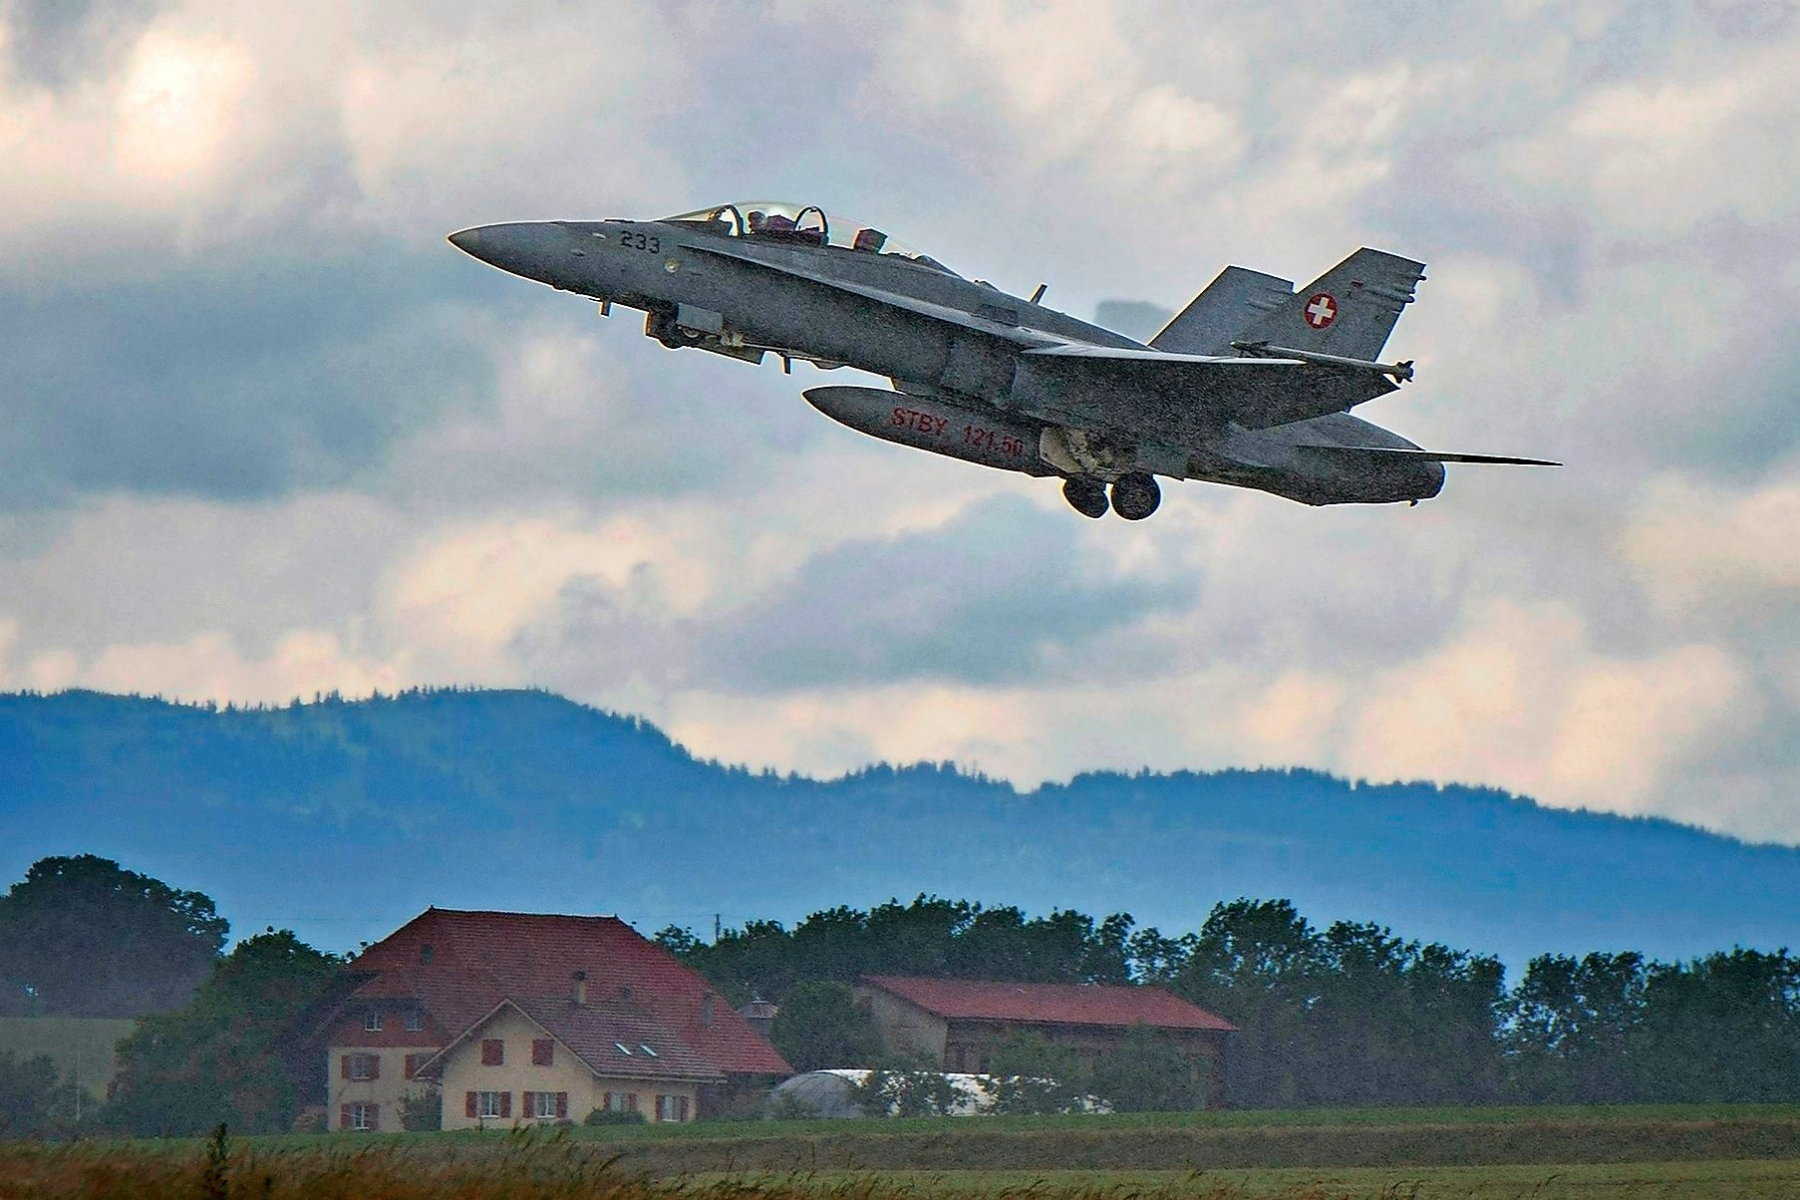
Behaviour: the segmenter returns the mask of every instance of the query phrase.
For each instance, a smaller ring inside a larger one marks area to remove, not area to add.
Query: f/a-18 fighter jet
[[[890,379],[893,389],[826,385],[803,393],[826,416],[871,436],[982,465],[1062,480],[1067,502],[1087,517],[1144,519],[1160,504],[1159,476],[1255,488],[1308,504],[1415,502],[1441,491],[1446,461],[1556,465],[1536,459],[1431,452],[1348,412],[1412,379],[1413,363],[1377,361],[1387,338],[1423,275],[1423,263],[1363,248],[1307,286],[1229,266],[1147,345],[1040,305],[1042,286],[1027,300],[964,277],[876,228],[809,205],[757,202],[721,205],[657,220],[554,221],[484,225],[449,235],[454,246],[500,269],[599,301],[603,315],[616,304],[646,312],[645,333],[670,348],[694,348],[758,364],[769,354],[829,369],[847,365]]]

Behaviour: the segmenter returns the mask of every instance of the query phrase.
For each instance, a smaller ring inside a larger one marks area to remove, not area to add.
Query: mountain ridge
[[[240,933],[276,923],[332,950],[379,937],[426,905],[619,912],[647,926],[708,924],[711,913],[792,921],[816,909],[928,893],[1028,908],[1127,911],[1171,934],[1197,928],[1212,903],[1239,895],[1291,897],[1312,919],[1378,920],[1401,934],[1500,955],[1516,971],[1533,952],[1635,949],[1660,957],[1687,957],[1738,943],[1771,948],[1796,940],[1800,849],[1739,839],[1661,818],[1552,808],[1496,789],[1455,784],[1354,782],[1305,768],[1159,772],[1094,771],[1028,790],[947,764],[876,764],[827,780],[702,760],[644,718],[612,714],[539,690],[444,689],[243,709],[87,692],[0,694],[0,860],[9,881],[43,854],[93,852],[214,896]]]

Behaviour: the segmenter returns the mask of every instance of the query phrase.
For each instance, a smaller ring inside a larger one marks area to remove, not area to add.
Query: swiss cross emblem
[[[1303,310],[1303,316],[1307,325],[1314,330],[1322,330],[1330,326],[1338,315],[1338,305],[1334,297],[1325,292],[1319,292],[1310,297]]]

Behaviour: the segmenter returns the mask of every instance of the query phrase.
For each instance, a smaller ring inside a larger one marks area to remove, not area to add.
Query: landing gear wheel
[[[1065,480],[1063,491],[1066,500],[1076,511],[1087,517],[1097,519],[1105,515],[1108,507],[1105,486],[1100,481],[1084,477],[1071,477]]]
[[[1142,520],[1155,512],[1160,502],[1160,489],[1153,476],[1139,471],[1122,476],[1113,483],[1111,493],[1111,507],[1121,517],[1128,520]]]

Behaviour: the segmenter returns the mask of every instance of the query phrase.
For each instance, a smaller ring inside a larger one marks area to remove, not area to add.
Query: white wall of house
[[[669,1097],[659,1108],[666,1119],[693,1120],[697,1110],[697,1088],[690,1083],[597,1077],[569,1048],[552,1039],[549,1065],[533,1062],[533,1044],[551,1036],[516,1009],[506,1006],[447,1054],[440,1069],[443,1129],[501,1128],[566,1119],[580,1123],[596,1108],[605,1107],[610,1093],[615,1107],[636,1109],[652,1122],[659,1117],[658,1097]],[[564,1097],[561,1119],[552,1099],[541,1116],[534,1111],[535,1096]],[[484,1062],[484,1044],[499,1041],[501,1061],[497,1064]],[[472,1095],[475,1115],[470,1115]]]
[[[420,1096],[429,1095],[431,1085],[407,1078],[406,1067],[409,1055],[421,1061],[431,1053],[431,1048],[379,1047],[336,1044],[329,1047],[325,1066],[327,1074],[327,1125],[330,1130],[356,1130],[396,1131],[401,1129],[401,1102],[408,1092]],[[351,1062],[346,1079],[346,1058]]]

